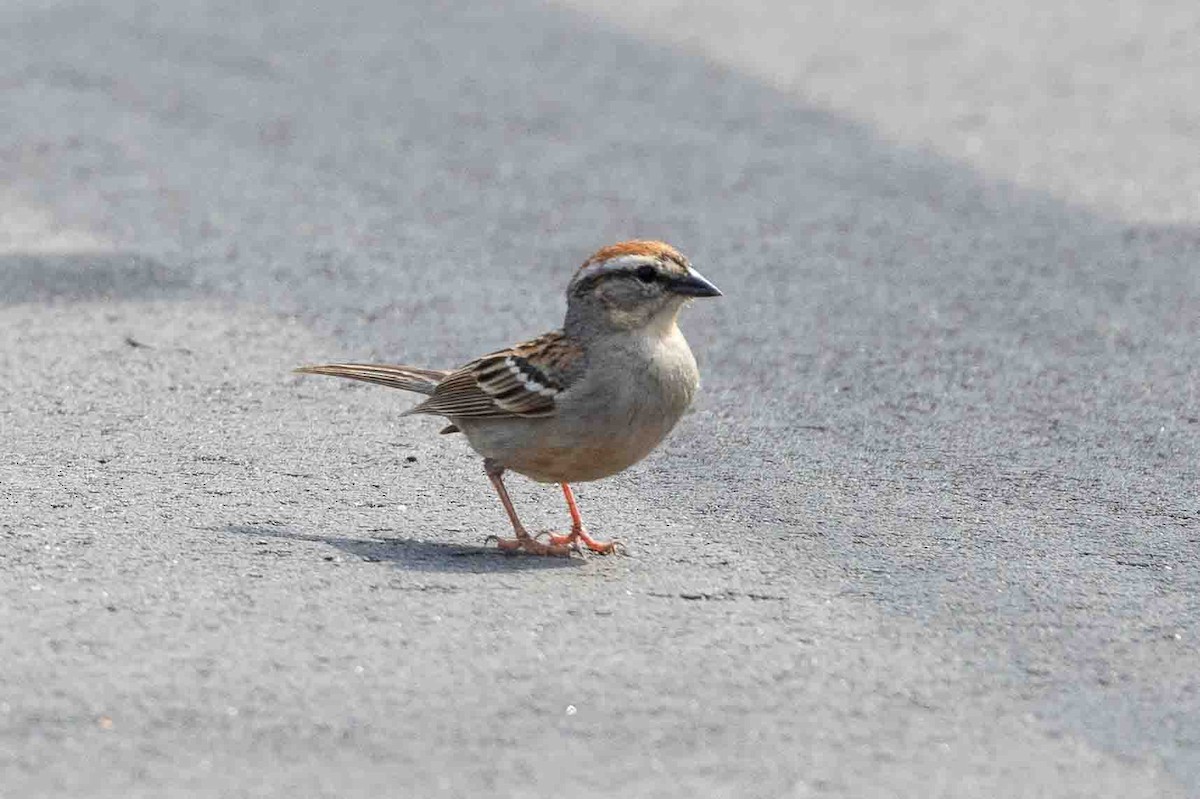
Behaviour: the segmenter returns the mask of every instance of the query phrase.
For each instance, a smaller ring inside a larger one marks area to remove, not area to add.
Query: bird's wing
[[[409,413],[435,414],[450,417],[492,418],[515,417],[541,417],[553,415],[556,408],[556,397],[570,386],[581,370],[584,353],[581,346],[567,339],[560,330],[482,357],[453,372],[438,383],[431,397],[412,409]]]

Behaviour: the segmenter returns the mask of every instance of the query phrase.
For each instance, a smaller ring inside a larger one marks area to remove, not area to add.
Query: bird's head
[[[615,244],[601,249],[583,263],[568,286],[568,322],[603,329],[630,330],[657,325],[672,325],[680,308],[692,298],[721,296],[721,292],[693,268],[685,257],[674,248],[664,242],[635,240]]]

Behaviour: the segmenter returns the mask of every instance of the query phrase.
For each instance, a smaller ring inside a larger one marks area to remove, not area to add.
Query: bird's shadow
[[[461,573],[505,573],[581,567],[585,560],[577,555],[569,558],[504,554],[495,547],[424,541],[408,538],[366,538],[298,532],[281,525],[225,525],[223,532],[259,539],[281,539],[291,541],[327,544],[363,562],[385,562],[405,571]]]

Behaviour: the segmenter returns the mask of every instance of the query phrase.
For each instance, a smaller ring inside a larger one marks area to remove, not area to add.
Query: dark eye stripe
[[[634,273],[639,280],[645,283],[650,283],[655,281],[658,276],[658,271],[651,265],[647,264],[643,264],[636,269]]]

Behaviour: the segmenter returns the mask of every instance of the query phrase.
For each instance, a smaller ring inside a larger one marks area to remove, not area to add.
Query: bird
[[[696,270],[678,250],[662,241],[630,240],[603,247],[584,261],[568,283],[566,313],[562,328],[483,356],[453,370],[366,363],[339,363],[298,367],[295,372],[358,380],[426,395],[425,399],[400,415],[439,415],[450,422],[441,433],[462,433],[472,449],[483,457],[484,470],[500,500],[513,530],[513,538],[490,536],[502,553],[568,557],[583,545],[592,553],[609,554],[624,550],[619,540],[595,540],[585,528],[570,484],[598,480],[619,473],[646,457],[670,432],[692,402],[700,383],[697,362],[677,323],[681,309],[694,299],[721,296],[722,292]],[[561,487],[571,519],[570,533],[530,535],[519,519],[502,477],[509,471]]]

